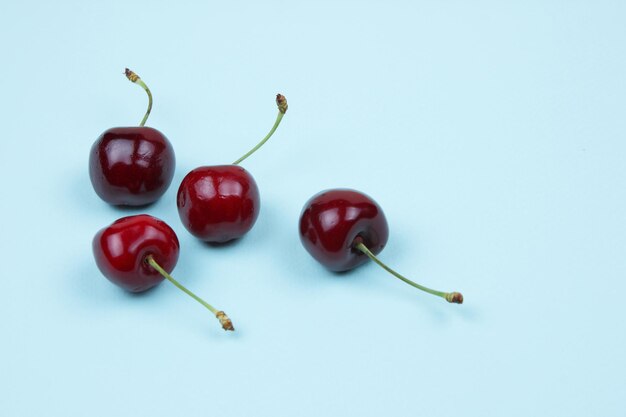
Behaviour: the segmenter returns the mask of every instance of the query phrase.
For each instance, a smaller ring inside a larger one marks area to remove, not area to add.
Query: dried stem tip
[[[463,302],[463,296],[461,293],[457,292],[453,292],[451,293],[447,293],[445,296],[446,301],[453,303],[462,304]]]
[[[234,331],[234,328],[230,319],[226,314],[224,311],[218,311],[216,314],[217,319],[219,320],[224,330],[227,330]]]
[[[288,108],[287,100],[286,100],[285,96],[281,95],[282,94],[277,94],[276,98],[276,102],[279,110],[282,114],[285,114]]]
[[[125,74],[128,79],[132,82],[134,83],[141,78],[135,73],[131,70],[127,68],[125,68]]]

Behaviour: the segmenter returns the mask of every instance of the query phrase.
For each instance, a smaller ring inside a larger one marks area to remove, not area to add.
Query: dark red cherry
[[[152,97],[150,91],[140,78],[130,70],[126,69],[126,74],[129,80],[140,85],[147,92],[149,99],[148,109],[139,127],[119,127],[106,130],[96,141],[91,148],[89,163],[89,171],[91,182],[96,192],[101,199],[110,204],[116,205],[139,206],[153,203],[163,195],[171,183],[174,174],[175,164],[175,157],[173,148],[168,139],[159,131],[153,128],[144,126],[152,107]]]
[[[110,204],[117,205],[139,206],[153,203],[163,195],[171,183],[175,168],[175,156],[172,146],[166,137],[159,131],[150,127],[119,127],[106,130],[96,141],[92,147],[90,154],[89,167],[90,178],[95,191],[101,199]]]
[[[241,237],[251,229],[256,221],[259,213],[260,201],[258,187],[253,177],[242,167],[234,165],[200,167],[193,170],[184,178],[178,190],[177,203],[179,214],[182,222],[189,232],[202,240],[212,242],[224,242]]]
[[[174,231],[164,221],[148,215],[142,214],[122,218],[102,229],[95,235],[92,245],[95,261],[102,274],[111,282],[131,292],[143,292],[157,285],[166,279],[215,314],[225,330],[234,330],[231,321],[223,311],[219,311],[186,288],[172,277],[170,273],[176,265],[179,254],[179,241]]]
[[[461,304],[464,296],[457,292],[445,292],[433,290],[416,283],[399,274],[379,260],[376,255],[382,251],[388,239],[388,224],[380,206],[370,197],[358,191],[347,189],[331,189],[319,193],[312,197],[305,205],[300,216],[299,231],[301,241],[306,250],[319,262],[331,271],[345,271],[355,268],[370,259],[387,271],[404,282],[423,291],[443,298],[449,302]]]
[[[373,253],[377,254],[381,252],[388,240],[388,225],[384,213],[378,204],[366,195],[357,191],[348,189],[334,189],[321,192],[310,199],[305,205],[300,218],[300,238],[307,251],[319,262],[331,271],[346,271],[366,262],[369,258],[354,247],[355,241],[362,241]]]
[[[199,167],[188,173],[180,184],[177,196],[177,205],[180,218],[183,224],[191,234],[205,241],[219,243],[226,242],[243,236],[253,227],[259,214],[260,205],[259,190],[253,177],[238,164],[260,148],[274,133],[287,109],[286,98],[278,93],[276,100],[279,111],[273,127],[263,140],[247,153],[230,165],[208,166]]]
[[[169,274],[176,265],[179,254],[179,241],[174,231],[164,222],[154,217],[145,214],[121,218],[98,232],[93,241],[93,250],[96,263],[103,275],[115,284],[131,292],[141,292],[149,289],[159,284],[164,278],[161,274],[147,263],[146,259],[150,254]]]

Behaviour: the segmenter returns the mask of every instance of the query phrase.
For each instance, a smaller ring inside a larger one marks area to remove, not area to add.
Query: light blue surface
[[[626,387],[626,342],[624,300],[626,286],[626,5],[623,1],[425,2],[214,3],[194,2],[9,2],[0,3],[1,74],[0,89],[1,248],[3,269],[0,296],[0,415],[5,416],[563,416],[623,416]],[[182,250],[174,276],[232,316],[237,332],[225,335],[211,315],[167,283],[144,295],[134,297],[111,285],[96,269],[90,248],[93,233],[119,217],[138,212],[109,207],[95,196],[87,175],[88,150],[98,135],[109,127],[139,123],[145,109],[146,95],[121,74],[127,65],[150,85],[156,101],[148,124],[162,130],[174,144],[178,162],[174,182],[162,200],[145,211],[166,220],[179,234]],[[340,278],[324,271],[301,247],[296,230],[301,206],[315,192],[338,185],[366,191],[382,205],[390,222],[391,237],[381,258],[408,276],[434,288],[463,291],[467,303],[457,307],[414,290],[370,264]],[[291,106],[275,136],[244,165],[258,181],[262,196],[261,216],[251,233],[235,244],[213,249],[193,239],[180,224],[174,203],[177,186],[186,172],[199,165],[230,163],[254,145],[274,123],[276,92],[285,94]]]

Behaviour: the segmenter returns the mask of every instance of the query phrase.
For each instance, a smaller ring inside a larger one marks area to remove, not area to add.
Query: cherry
[[[152,105],[152,95],[146,84],[133,72],[126,68],[125,73],[130,81],[139,85],[146,91],[149,99],[148,108],[143,119],[138,127],[119,127],[109,129],[102,133],[93,145],[90,152],[89,167],[90,178],[95,191],[100,198],[106,202],[115,205],[139,206],[149,204],[154,202],[163,195],[171,183],[174,174],[175,164],[175,156],[172,146],[164,134],[153,128],[144,126],[151,111]]]
[[[236,165],[223,165],[221,166],[207,166],[194,169],[184,179],[179,189],[177,202],[180,217],[187,230],[195,236],[206,241],[215,242],[225,242],[242,236],[252,228],[257,219],[259,212],[260,199],[257,185],[253,177],[244,169]]]
[[[188,173],[180,184],[177,196],[177,205],[180,218],[183,224],[191,234],[205,241],[219,243],[226,242],[240,237],[247,233],[253,226],[258,218],[260,202],[258,186],[250,173],[238,165],[262,146],[275,132],[288,108],[287,102],[284,96],[277,94],[276,101],[279,111],[275,122],[269,133],[251,150],[230,165],[210,166],[203,166],[195,169]]]
[[[92,246],[96,263],[103,275],[113,283],[128,291],[136,293],[145,291],[157,285],[166,279],[215,314],[225,330],[234,330],[232,323],[228,317],[223,311],[219,311],[186,288],[169,274],[176,265],[179,254],[179,241],[171,227],[161,220],[148,215],[143,214],[120,218],[110,225],[100,230],[94,237]]]
[[[433,290],[411,281],[390,268],[377,258],[387,242],[389,233],[387,221],[381,207],[370,197],[358,191],[349,189],[333,189],[319,192],[306,203],[300,217],[299,231],[301,241],[306,250],[320,263],[330,270],[338,272],[353,269],[370,259],[387,271],[404,282],[426,292],[443,298],[449,302],[461,304],[463,300],[462,294],[457,292],[450,293]]]

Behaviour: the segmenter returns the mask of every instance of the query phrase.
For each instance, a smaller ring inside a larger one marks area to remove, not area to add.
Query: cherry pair
[[[152,93],[138,75],[126,68],[125,74],[130,81],[142,87],[148,96],[148,108],[138,127],[124,127],[108,129],[96,140],[91,150],[89,164],[90,179],[97,194],[107,203],[123,206],[142,206],[153,203],[163,195],[171,183],[175,168],[175,155],[169,140],[158,130],[144,126],[152,110]],[[260,202],[258,188],[253,176],[237,165],[257,150],[273,135],[287,109],[286,99],[278,93],[276,100],[279,111],[273,127],[261,142],[231,165],[205,166],[193,170],[184,178],[178,190],[177,205],[181,221],[194,236],[209,242],[224,242],[241,237],[251,229],[258,217]],[[169,225],[147,214],[122,218],[98,232],[93,241],[93,249],[98,267],[110,281],[131,292],[146,291],[166,279],[214,313],[225,330],[234,330],[231,321],[223,311],[219,311],[187,289],[170,275],[176,264],[179,252],[178,238]]]
[[[147,111],[138,127],[121,127],[108,129],[96,140],[91,150],[89,164],[90,179],[97,194],[108,204],[127,206],[143,206],[153,203],[163,195],[171,183],[175,168],[175,157],[173,147],[164,134],[153,128],[144,126],[152,110],[152,95],[146,84],[133,72],[126,68],[125,74],[130,81],[139,85],[146,91],[149,100]],[[263,140],[247,153],[230,165],[205,166],[194,169],[186,175],[178,189],[177,204],[179,215],[183,224],[191,234],[207,242],[224,242],[241,237],[252,228],[258,217],[260,201],[258,187],[253,177],[239,164],[258,149],[274,134],[288,107],[285,97],[279,94],[276,98],[278,114],[273,127]]]

